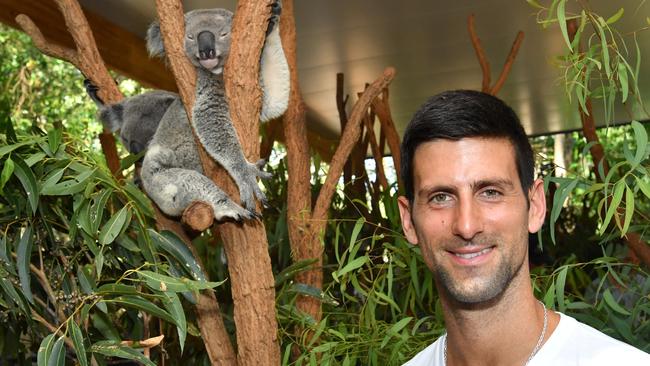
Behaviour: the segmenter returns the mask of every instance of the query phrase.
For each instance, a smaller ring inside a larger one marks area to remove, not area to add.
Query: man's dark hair
[[[455,140],[471,137],[504,138],[510,141],[514,147],[517,170],[522,188],[526,195],[534,180],[534,161],[532,148],[524,130],[515,112],[501,100],[491,95],[477,91],[465,90],[443,92],[429,99],[415,114],[406,129],[401,146],[401,173],[407,199],[412,202],[414,198],[413,175],[413,160],[415,152],[419,145],[436,139]]]

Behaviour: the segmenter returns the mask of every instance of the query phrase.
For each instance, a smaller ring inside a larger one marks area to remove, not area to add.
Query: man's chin
[[[506,267],[502,267],[496,272],[481,274],[476,274],[461,279],[454,271],[438,270],[437,273],[438,281],[446,295],[447,298],[452,301],[461,308],[471,308],[482,307],[482,304],[490,304],[496,299],[500,298],[508,286],[512,278],[514,273]]]

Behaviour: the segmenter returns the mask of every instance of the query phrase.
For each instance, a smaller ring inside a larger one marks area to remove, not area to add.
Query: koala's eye
[[[194,38],[195,37],[191,34],[188,34],[187,37],[188,39],[193,40]]]
[[[227,37],[225,36],[229,35],[229,31],[225,31],[221,33],[220,36],[222,38]]]

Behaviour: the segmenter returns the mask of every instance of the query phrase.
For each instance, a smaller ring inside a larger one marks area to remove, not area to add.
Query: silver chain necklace
[[[544,311],[543,328],[538,340],[536,344],[524,365],[525,366],[529,363],[539,350],[541,348],[545,335],[547,328],[548,322],[548,318],[547,309],[542,302],[538,300],[538,301],[542,306]],[[447,336],[445,336],[444,342],[443,365],[447,366]]]

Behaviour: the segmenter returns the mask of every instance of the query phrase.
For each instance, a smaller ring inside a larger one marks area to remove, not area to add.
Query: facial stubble
[[[499,263],[497,263],[495,273],[483,272],[483,268],[469,268],[463,269],[471,276],[473,271],[478,277],[477,282],[469,287],[461,286],[461,282],[454,278],[451,268],[443,265],[434,257],[430,267],[440,291],[446,293],[449,299],[461,305],[471,306],[491,301],[502,295],[519,273],[525,261],[526,255],[520,256],[518,251],[510,252],[510,256],[501,251],[492,254],[500,255]],[[525,241],[517,241],[517,243],[504,243],[503,237],[482,235],[469,242],[458,239],[455,243],[446,243],[446,248],[456,248],[473,243],[482,246],[498,245],[494,247],[493,251],[497,250],[499,246],[525,245]]]

